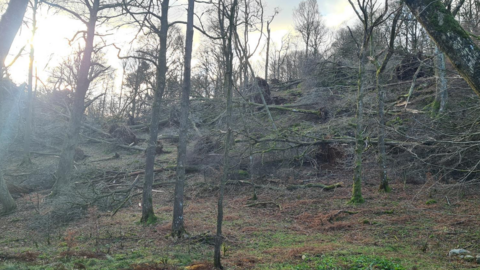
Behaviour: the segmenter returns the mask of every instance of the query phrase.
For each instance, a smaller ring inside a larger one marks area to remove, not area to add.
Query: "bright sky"
[[[36,64],[40,78],[45,79],[48,77],[48,70],[57,65],[61,60],[69,55],[73,48],[70,47],[67,40],[73,37],[76,31],[85,28],[78,21],[63,13],[56,13],[51,10],[49,11],[44,7],[41,11],[38,17],[38,29],[35,41],[36,55]],[[272,23],[272,41],[279,44],[283,36],[289,32],[294,33],[293,10],[302,1],[298,0],[264,0],[267,6],[265,13],[267,16],[273,13],[274,8],[278,7],[280,12]],[[356,17],[347,0],[318,0],[320,12],[324,18],[326,24],[331,30],[335,30],[348,24],[350,25],[355,22]],[[28,48],[10,70],[10,73],[15,82],[20,83],[26,81],[28,64]],[[28,27],[23,27],[16,38],[14,45],[6,62],[7,65],[18,52],[20,48],[27,44],[30,37],[31,31]],[[128,41],[133,35],[133,30],[125,28],[115,32],[115,43],[128,46]],[[107,54],[111,65],[120,70],[120,62],[116,57],[117,51],[112,47]],[[0,10],[4,10],[6,0],[0,0]],[[174,19],[180,19],[180,12],[172,13]],[[196,41],[199,40],[200,32],[195,33]],[[121,78],[121,71],[117,71],[117,78]],[[173,2],[177,7],[182,0],[179,2]],[[25,16],[31,18],[30,13]]]

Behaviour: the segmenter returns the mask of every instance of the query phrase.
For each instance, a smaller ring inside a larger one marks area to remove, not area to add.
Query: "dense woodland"
[[[347,0],[356,15],[356,24],[333,31],[327,27],[316,0],[301,0],[294,10],[267,9],[265,0],[162,1],[158,0],[11,0],[2,2],[0,26],[0,269],[471,269],[480,264],[480,124],[480,0]],[[84,29],[71,34],[71,55],[48,69],[48,79],[37,76],[35,38],[38,13],[48,11],[80,21]],[[271,26],[281,11],[293,14],[295,31],[284,36],[280,42],[271,41]],[[28,80],[21,84],[13,83],[10,71],[20,57],[29,57]],[[117,45],[108,33],[124,28],[136,29],[128,48]],[[20,30],[31,32],[31,41],[18,51],[12,45]],[[112,67],[112,61],[121,62],[121,70]],[[114,50],[116,59],[106,57]]]

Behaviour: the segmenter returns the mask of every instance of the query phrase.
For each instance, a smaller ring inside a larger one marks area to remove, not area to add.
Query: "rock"
[[[452,256],[465,255],[470,253],[470,251],[463,249],[453,249],[449,251],[449,256]]]
[[[463,259],[466,261],[471,262],[472,262],[476,259],[471,255],[465,255]]]

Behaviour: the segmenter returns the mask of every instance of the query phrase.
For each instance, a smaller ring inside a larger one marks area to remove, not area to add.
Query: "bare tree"
[[[294,10],[293,14],[295,23],[295,29],[300,33],[305,44],[305,58],[309,58],[308,57],[310,47],[313,51],[314,55],[317,55],[319,47],[324,40],[325,39],[327,30],[320,15],[317,0],[306,0],[301,2],[300,2],[298,7]]]
[[[124,7],[133,20],[142,28],[146,28],[153,32],[160,40],[158,55],[154,62],[152,59],[148,60],[156,66],[154,97],[150,126],[150,131],[146,153],[145,180],[143,189],[142,208],[142,214],[141,223],[153,223],[157,219],[154,213],[152,197],[152,187],[154,176],[154,169],[156,149],[158,133],[158,123],[160,119],[160,112],[161,104],[165,90],[166,83],[167,63],[167,44],[169,29],[168,15],[169,9],[169,0],[157,1],[159,0],[141,1],[129,1],[123,0]],[[161,12],[159,16],[157,12]]]
[[[172,235],[179,237],[182,237],[183,233],[185,232],[183,211],[184,201],[185,172],[186,160],[186,150],[188,131],[189,100],[191,89],[191,63],[193,43],[194,0],[189,0],[188,5],[185,50],[184,72],[183,85],[181,96],[181,102],[179,138],[177,162],[177,177],[175,189],[175,193],[172,228]]]
[[[29,58],[30,58],[28,70],[27,102],[26,119],[24,135],[24,159],[21,164],[27,165],[31,164],[30,154],[31,142],[32,138],[33,112],[33,76],[34,76],[33,71],[35,53],[34,46],[34,41],[37,28],[37,19],[36,19],[39,0],[33,0],[32,5],[32,12],[33,16],[32,21],[32,33],[30,43],[30,51]]]
[[[385,105],[384,102],[386,94],[385,89],[381,84],[381,77],[386,69],[387,65],[394,53],[395,39],[397,35],[397,29],[403,6],[403,3],[397,10],[392,22],[387,51],[384,56],[382,61],[378,62],[377,57],[371,57],[371,60],[376,68],[376,88],[378,95],[378,162],[380,169],[380,179],[381,183],[379,187],[379,190],[386,192],[390,191],[388,180],[386,161],[385,138],[385,113],[384,109]]]
[[[382,11],[380,11],[376,0],[369,0],[357,1],[358,7],[350,0],[349,2],[363,26],[363,39],[360,45],[359,60],[358,88],[357,99],[356,129],[355,138],[355,158],[354,173],[352,197],[350,201],[352,203],[363,203],[364,201],[361,190],[362,176],[362,157],[365,146],[365,142],[363,126],[363,112],[364,108],[363,101],[365,94],[365,89],[366,79],[365,68],[367,61],[368,47],[373,34],[373,30],[383,22],[387,16],[388,8],[388,0],[386,0]]]
[[[268,82],[268,74],[269,66],[270,50],[270,46],[271,30],[270,25],[278,13],[278,9],[275,9],[274,15],[271,16],[270,20],[267,21],[267,33],[266,50],[265,69],[264,79]]]
[[[83,33],[85,44],[80,65],[76,79],[76,85],[72,109],[67,134],[59,161],[58,168],[56,174],[56,182],[51,194],[55,194],[68,186],[73,166],[75,149],[77,145],[82,124],[85,107],[85,97],[92,81],[110,67],[103,67],[95,73],[91,73],[91,67],[96,64],[92,62],[92,56],[94,53],[94,42],[98,20],[105,20],[106,18],[100,14],[103,11],[121,6],[121,4],[113,1],[92,0],[94,2],[86,1],[81,6],[82,11],[75,11],[70,9],[67,5],[63,5],[56,3],[44,1],[48,5],[64,11],[70,14],[83,23],[86,27],[86,31],[78,32],[75,36]]]
[[[223,204],[225,185],[228,179],[230,163],[229,156],[232,139],[232,133],[231,124],[233,107],[232,103],[233,95],[233,50],[232,41],[234,37],[236,16],[237,12],[238,0],[233,0],[229,7],[225,1],[219,0],[218,3],[218,18],[221,36],[223,37],[222,42],[222,48],[225,59],[226,66],[224,86],[226,88],[227,108],[226,124],[227,132],[225,140],[223,175],[220,184],[220,188],[218,202],[217,229],[215,240],[214,257],[214,265],[216,268],[223,269],[221,262],[221,248],[223,241],[222,227],[223,219]],[[224,25],[226,21],[227,26]]]
[[[141,85],[145,83],[147,79],[147,72],[149,68],[149,65],[147,61],[138,59],[144,57],[142,53],[138,53],[138,58],[132,58],[131,63],[134,70],[126,76],[126,85],[131,88],[131,111],[129,117],[128,123],[131,125],[135,125],[135,119],[138,113],[137,102],[140,89]]]

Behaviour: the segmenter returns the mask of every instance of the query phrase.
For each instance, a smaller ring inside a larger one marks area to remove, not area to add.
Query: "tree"
[[[476,94],[480,96],[480,49],[473,41],[470,37],[470,34],[465,31],[455,19],[451,12],[444,6],[440,0],[406,0],[405,2],[417,19],[422,25],[439,48],[445,53],[459,73],[471,87]]]
[[[33,99],[33,70],[35,53],[34,46],[34,41],[36,32],[37,22],[36,18],[37,14],[38,4],[39,4],[38,0],[33,0],[32,7],[33,18],[32,19],[32,33],[30,43],[30,52],[29,56],[30,58],[28,70],[27,102],[26,119],[24,137],[24,160],[21,162],[26,165],[31,164],[30,153],[32,133],[33,117],[33,107],[34,105],[32,101]]]
[[[223,269],[221,262],[221,248],[223,241],[222,229],[223,217],[223,202],[225,186],[228,179],[230,162],[229,156],[232,139],[232,132],[231,125],[233,106],[233,89],[234,85],[233,78],[233,50],[232,41],[235,31],[238,0],[233,0],[229,8],[225,1],[219,0],[218,11],[218,16],[220,31],[222,37],[222,48],[225,59],[226,66],[224,85],[226,89],[227,109],[226,123],[227,133],[225,139],[224,160],[223,173],[220,185],[218,203],[217,228],[215,240],[214,257],[214,265],[216,268]],[[229,24],[225,28],[225,20]]]
[[[9,116],[8,107],[6,106],[0,106],[0,121],[2,121],[0,132],[0,203],[3,207],[3,212],[8,213],[14,211],[17,207],[16,203],[12,197],[9,191],[3,175],[4,164],[6,163],[6,156],[8,152],[8,146],[12,136],[12,128],[10,125],[10,121],[8,121]]]
[[[378,94],[378,141],[378,162],[380,169],[380,183],[379,190],[386,192],[390,191],[387,172],[386,163],[385,136],[385,119],[384,102],[386,94],[385,89],[381,84],[381,77],[386,69],[387,65],[394,53],[395,40],[397,33],[397,28],[400,17],[402,12],[403,3],[397,10],[392,22],[387,51],[382,61],[380,62],[377,61],[377,57],[371,57],[371,61],[372,61],[376,68],[376,90]]]
[[[185,230],[184,225],[183,207],[184,203],[185,170],[186,164],[186,150],[188,130],[189,100],[191,89],[191,63],[193,43],[194,0],[189,0],[188,3],[187,26],[186,31],[185,54],[183,84],[181,96],[180,121],[179,137],[177,161],[177,178],[175,188],[174,208],[173,212],[172,235],[179,237],[182,237]]]
[[[158,135],[158,124],[160,116],[161,103],[165,91],[167,67],[167,44],[169,29],[168,17],[169,5],[169,0],[157,1],[152,0],[148,1],[130,1],[127,6],[126,0],[123,1],[125,10],[140,27],[145,27],[152,31],[160,40],[158,56],[153,62],[156,67],[154,98],[152,106],[152,113],[150,125],[150,130],[146,154],[145,177],[142,201],[142,212],[141,223],[153,223],[157,219],[154,213],[152,197],[152,190],[157,139]],[[160,15],[157,15],[158,9],[160,9]],[[158,27],[158,20],[159,20],[160,29]]]
[[[93,2],[85,1],[83,6],[84,12],[73,11],[67,7],[60,4],[44,1],[46,4],[64,11],[70,14],[86,25],[86,31],[80,32],[75,35],[83,33],[85,43],[80,65],[76,79],[76,86],[74,94],[73,104],[67,134],[59,161],[58,168],[56,172],[56,182],[53,189],[52,194],[56,194],[60,191],[68,186],[73,167],[75,149],[77,145],[82,124],[85,107],[85,97],[92,81],[109,68],[102,68],[96,73],[91,74],[92,60],[92,56],[94,53],[94,42],[97,23],[99,19],[107,19],[101,16],[100,12],[106,10],[119,7],[119,3],[112,2],[108,3],[101,3],[101,0],[93,0]]]
[[[295,23],[295,28],[300,34],[305,44],[305,58],[308,58],[309,48],[313,49],[313,52],[316,57],[319,47],[325,38],[327,30],[320,15],[317,0],[306,0],[301,2],[300,1],[298,8],[294,10],[293,14]]]
[[[146,82],[147,78],[146,76],[149,68],[149,65],[147,61],[134,58],[132,64],[134,69],[131,73],[127,74],[127,81],[126,85],[132,89],[131,96],[131,110],[129,119],[128,123],[131,125],[135,125],[135,118],[138,114],[137,103],[137,99],[140,89],[141,85]],[[139,53],[139,57],[143,57],[143,55]]]
[[[365,139],[363,133],[363,110],[364,108],[363,101],[365,94],[365,89],[366,79],[365,68],[367,60],[368,47],[373,34],[373,30],[382,23],[383,23],[388,11],[388,0],[385,1],[384,8],[380,13],[378,10],[377,1],[371,0],[358,1],[358,9],[351,0],[349,2],[363,26],[363,39],[360,45],[359,60],[358,88],[357,99],[356,129],[355,136],[355,158],[354,173],[352,197],[350,201],[352,203],[363,203],[364,201],[361,190],[362,176],[362,157],[365,146]]]
[[[0,43],[0,84],[3,78],[4,63],[16,35],[22,23],[28,4],[29,0],[10,0],[7,8],[0,21],[0,35],[2,39]],[[5,156],[7,152],[9,129],[5,122],[0,128],[0,184],[0,203],[3,207],[4,212],[10,212],[16,209],[16,204],[11,195],[7,187],[3,174],[3,170],[5,162]],[[1,120],[4,116],[2,110],[0,113]]]
[[[3,15],[0,21],[0,35],[2,38],[0,44],[0,81],[3,77],[4,64],[7,56],[10,50],[12,44],[18,31],[21,26],[28,4],[29,0],[10,0],[7,9]]]

